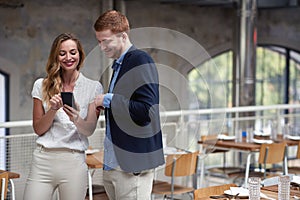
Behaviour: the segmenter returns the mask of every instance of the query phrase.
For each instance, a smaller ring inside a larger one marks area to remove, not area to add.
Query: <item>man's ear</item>
[[[128,34],[126,32],[122,32],[122,37],[123,39],[127,39],[128,38]]]

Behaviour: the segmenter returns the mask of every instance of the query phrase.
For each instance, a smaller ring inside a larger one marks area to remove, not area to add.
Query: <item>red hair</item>
[[[123,32],[128,32],[130,28],[129,29],[129,24],[128,20],[125,15],[124,15],[118,11],[114,10],[109,10],[102,14],[96,21],[94,25],[94,29],[98,32],[106,30],[110,30],[115,34]]]

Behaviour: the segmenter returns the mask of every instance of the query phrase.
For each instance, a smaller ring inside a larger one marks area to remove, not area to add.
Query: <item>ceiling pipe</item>
[[[235,87],[234,106],[244,106],[255,105],[255,82],[256,60],[256,44],[257,40],[256,31],[256,19],[257,7],[256,0],[241,0],[238,4],[237,19],[238,21],[236,31],[234,55],[234,73],[233,77],[236,82]]]
[[[233,58],[233,97],[233,107],[244,106],[248,106],[255,105],[255,85],[256,63],[256,51],[257,35],[256,26],[257,4],[257,0],[239,0],[237,4],[237,20],[235,34],[234,36],[235,40]],[[235,131],[246,128],[254,125],[250,123],[245,124],[241,124],[235,123]],[[235,117],[251,116],[255,113],[242,113]]]

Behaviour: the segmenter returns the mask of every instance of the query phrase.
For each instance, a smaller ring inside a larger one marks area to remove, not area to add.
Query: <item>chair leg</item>
[[[194,194],[192,193],[187,193],[191,200],[195,199],[194,198]]]
[[[266,147],[264,159],[264,180],[266,177],[266,162],[268,155],[269,148],[267,147]]]
[[[287,160],[287,155],[288,157],[287,152],[287,146],[285,146],[284,154],[283,167],[283,173],[284,175],[288,175],[288,171]],[[300,148],[299,146],[298,148]]]
[[[226,152],[223,152],[223,168],[227,167],[226,166]]]
[[[151,200],[154,200],[154,194],[151,194]]]

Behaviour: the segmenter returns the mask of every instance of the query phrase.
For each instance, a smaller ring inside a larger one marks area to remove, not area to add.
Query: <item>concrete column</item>
[[[114,0],[114,9],[115,9],[126,15],[126,8],[124,0]]]
[[[104,69],[101,72],[101,76],[99,81],[100,81],[104,88],[104,92],[105,94],[108,90],[109,82],[110,82],[110,78],[112,74],[112,70],[109,66],[111,62],[110,59],[106,58],[104,54],[102,53],[100,53],[100,67]],[[99,16],[103,13],[108,10],[112,10],[114,7],[114,0],[100,0],[101,8],[99,12]]]
[[[110,66],[109,66],[112,61],[111,60],[111,59],[106,58],[105,55],[101,54],[101,67],[105,67],[106,69],[102,74],[100,81],[102,84],[104,88],[104,92],[107,92],[110,80],[112,74],[112,70]],[[108,10],[113,10],[111,9],[117,10],[123,13],[123,14],[127,14],[126,13],[125,3],[124,0],[101,0],[101,9],[100,14],[101,14]]]

